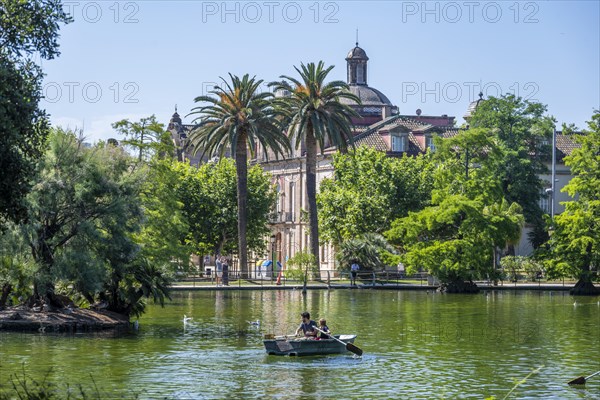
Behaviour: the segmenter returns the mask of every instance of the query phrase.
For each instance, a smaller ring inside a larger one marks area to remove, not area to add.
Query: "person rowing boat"
[[[317,334],[317,330],[315,329],[317,325],[315,321],[310,319],[310,313],[305,311],[301,314],[302,320],[301,324],[297,329],[295,335],[299,336],[301,332],[305,337],[310,338],[316,338]]]

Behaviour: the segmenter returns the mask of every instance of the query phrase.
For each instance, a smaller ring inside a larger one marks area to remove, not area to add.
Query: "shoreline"
[[[246,283],[227,286],[179,284],[171,286],[171,291],[205,291],[258,290],[302,290],[302,285],[277,285],[270,282],[264,284]],[[338,289],[361,290],[393,290],[404,291],[408,290],[425,291],[434,291],[438,289],[440,285],[400,284],[360,284],[356,286],[352,286],[348,284],[332,284],[321,283],[307,285],[307,290],[334,290]],[[560,283],[524,283],[500,285],[477,283],[477,287],[482,291],[568,291],[573,288],[575,284],[564,285]]]
[[[126,316],[104,310],[100,311],[96,311],[88,309],[72,308],[67,308],[51,312],[39,312],[33,311],[22,306],[15,306],[0,310],[0,331],[21,332],[60,333],[95,332],[109,330],[122,330],[129,329],[130,322]]]

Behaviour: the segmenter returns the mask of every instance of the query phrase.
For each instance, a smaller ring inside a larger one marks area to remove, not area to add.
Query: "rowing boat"
[[[283,355],[296,356],[315,355],[338,354],[344,353],[348,351],[345,344],[354,342],[356,335],[334,335],[344,343],[334,339],[327,339],[317,340],[310,338],[297,338],[293,336],[272,336],[266,335],[263,342],[267,353],[270,355]]]

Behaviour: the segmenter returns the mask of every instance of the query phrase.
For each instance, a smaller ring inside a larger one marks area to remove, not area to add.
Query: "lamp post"
[[[551,180],[552,178],[551,187],[551,206],[550,208],[552,221],[554,219],[555,207],[555,192],[556,190],[555,186],[556,182],[556,130],[554,126],[553,130],[552,143],[552,150],[551,173]]]
[[[556,181],[556,130],[553,126],[552,142],[551,163],[551,187],[545,190],[546,194],[549,198],[550,206],[551,225],[548,230],[549,236],[553,236],[552,235],[554,228],[555,203]]]
[[[545,190],[546,195],[549,199],[550,205],[550,212],[551,218],[553,221],[554,216],[553,203],[554,193],[554,189],[552,188],[548,188],[546,189]]]

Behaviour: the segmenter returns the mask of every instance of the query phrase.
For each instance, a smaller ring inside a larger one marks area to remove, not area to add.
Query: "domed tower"
[[[347,64],[347,83],[350,85],[367,85],[367,63],[369,59],[364,50],[358,46],[358,42],[356,42],[355,48],[351,49],[346,58]]]
[[[463,117],[469,126],[473,114],[483,100],[483,94],[481,91],[479,94],[479,99],[476,100],[470,103],[466,112],[464,116]]]
[[[362,117],[353,119],[353,124],[361,126],[367,126],[389,117],[398,113],[398,108],[392,104],[388,98],[382,93],[376,89],[368,86],[367,81],[367,64],[369,59],[364,49],[358,46],[358,42],[356,42],[356,46],[350,50],[345,60],[347,61],[347,83],[349,86],[350,92],[359,98],[361,102],[360,106],[348,99],[340,99],[341,102],[350,106]]]

